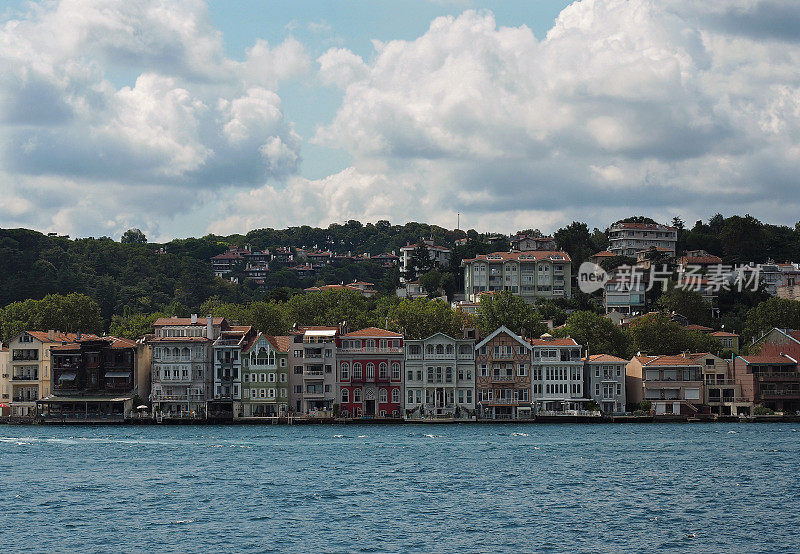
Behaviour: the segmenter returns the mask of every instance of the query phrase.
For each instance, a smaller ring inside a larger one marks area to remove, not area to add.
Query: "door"
[[[365,415],[368,416],[374,416],[375,414],[375,400],[365,400]]]

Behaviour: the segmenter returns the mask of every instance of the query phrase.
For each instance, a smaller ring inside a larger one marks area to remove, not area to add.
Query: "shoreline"
[[[0,424],[11,425],[54,425],[77,426],[85,425],[130,426],[231,425],[235,426],[246,425],[254,426],[275,425],[286,426],[303,425],[456,425],[515,424],[519,425],[542,424],[621,424],[628,423],[645,424],[680,423],[800,423],[800,415],[726,416],[711,416],[705,415],[700,417],[676,416],[577,416],[571,415],[559,416],[550,415],[527,419],[473,420],[444,418],[421,420],[352,418],[295,418],[257,419],[253,418],[241,419],[165,419],[159,422],[149,418],[135,418],[124,420],[92,419],[74,420],[34,420],[27,418],[12,418],[7,416],[0,418]]]

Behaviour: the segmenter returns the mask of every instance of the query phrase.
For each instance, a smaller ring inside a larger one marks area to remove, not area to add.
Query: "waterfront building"
[[[709,408],[712,414],[723,415],[751,415],[753,405],[752,399],[742,394],[742,387],[733,377],[733,371],[732,364],[716,355],[709,353],[689,354],[702,362],[704,387],[704,402]]]
[[[733,363],[733,378],[741,387],[743,396],[757,405],[761,405],[776,411],[792,413],[800,410],[800,370],[797,365],[800,358],[800,330],[773,328],[748,348],[757,354],[735,357]]]
[[[465,299],[471,302],[477,302],[481,293],[507,291],[522,298],[529,303],[533,303],[540,298],[559,298],[571,296],[571,260],[567,253],[559,251],[530,251],[528,252],[495,252],[491,254],[479,255],[474,258],[463,260],[461,264],[464,269],[464,285]]]
[[[626,366],[626,392],[628,403],[635,404],[645,400],[651,401],[651,408],[656,415],[674,414],[693,415],[697,413],[704,400],[703,383],[703,364],[701,359],[688,354],[681,355],[653,356],[635,356]]]
[[[289,408],[289,352],[291,345],[291,336],[274,336],[258,333],[242,350],[243,395],[241,416],[246,418],[255,417],[271,417],[287,415]]]
[[[502,325],[475,346],[476,398],[478,418],[487,419],[522,419],[531,417],[531,386],[530,367],[532,359],[532,345],[523,338]]]
[[[424,339],[405,341],[405,377],[404,384],[405,418],[410,419],[438,417],[451,418],[455,417],[464,418],[468,417],[475,412],[475,341],[471,339],[455,339],[443,333],[438,333]]]
[[[199,318],[194,314],[189,318],[174,317],[157,319],[154,323],[155,334],[147,340],[152,350],[152,389],[151,398],[153,412],[157,418],[206,418],[206,402],[212,397],[214,380],[213,343],[224,330],[231,330],[227,319],[220,317]]]
[[[677,238],[677,229],[659,224],[624,222],[619,222],[612,225],[609,230],[609,251],[617,256],[635,257],[638,252],[652,248],[663,249],[662,251],[670,257],[675,257]]]
[[[337,340],[337,352],[338,376],[337,387],[339,394],[340,414],[346,417],[362,417],[401,418],[402,375],[404,362],[403,334],[373,327],[360,330],[340,335]]]
[[[210,419],[232,419],[240,416],[242,412],[243,382],[243,362],[244,352],[252,342],[255,336],[255,331],[249,326],[233,326],[222,331],[213,343],[213,382],[211,396],[207,403],[207,414]]]
[[[530,381],[531,385],[531,401],[536,412],[564,412],[582,409],[588,400],[584,394],[584,365],[579,344],[572,338],[555,338],[546,333],[537,339],[528,339],[531,349]]]
[[[336,374],[334,370],[336,366],[336,340],[339,335],[339,326],[310,326],[308,327],[299,327],[290,333],[291,345],[288,362],[291,367],[290,382],[290,404],[295,413],[313,417],[331,417],[338,395]]]
[[[621,413],[626,411],[626,366],[629,361],[607,354],[592,354],[584,358],[585,364],[585,382],[588,388],[587,393],[590,398],[595,401],[603,413]]]
[[[12,416],[19,417],[34,417],[36,413],[36,401],[51,394],[51,364],[50,351],[51,347],[67,343],[71,343],[80,338],[95,339],[100,337],[91,334],[71,333],[50,330],[48,331],[25,331],[12,338],[9,342],[9,364],[8,371],[10,382],[10,411]]]
[[[99,337],[88,337],[84,335],[70,343],[66,342],[50,347],[51,373],[51,394],[37,401],[38,414],[46,420],[79,420],[122,421],[130,417],[139,403],[150,394],[150,351],[143,343],[111,336]]]

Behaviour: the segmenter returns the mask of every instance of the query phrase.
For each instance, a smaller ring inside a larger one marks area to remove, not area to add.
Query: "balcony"
[[[520,400],[515,400],[512,398],[495,398],[491,400],[486,400],[480,401],[481,404],[486,405],[509,405],[518,404]]]
[[[759,381],[791,381],[800,380],[800,372],[788,371],[780,372],[782,371],[773,372],[761,373],[756,374],[756,379]]]
[[[173,401],[194,402],[201,402],[205,401],[205,395],[199,394],[177,394],[169,395],[158,393],[154,393],[152,396],[152,402],[169,402]]]
[[[375,353],[398,354],[402,354],[404,351],[404,349],[399,347],[364,347],[360,348],[342,348],[338,351],[342,353],[355,354],[370,354]]]
[[[22,382],[27,381],[38,381],[38,375],[15,375],[12,377],[12,381]]]
[[[783,399],[787,398],[794,399],[800,399],[800,390],[782,389],[777,390],[761,390],[758,395],[763,399]]]
[[[38,361],[38,353],[39,352],[35,351],[31,353],[27,353],[16,351],[15,350],[12,357],[12,361]]]
[[[502,382],[512,382],[516,379],[514,375],[494,375],[491,377],[491,381]]]
[[[319,379],[323,379],[325,374],[324,370],[320,369],[319,370],[315,369],[304,369],[303,374],[304,378]]]

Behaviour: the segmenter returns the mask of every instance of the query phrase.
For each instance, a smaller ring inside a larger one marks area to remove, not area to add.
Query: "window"
[[[302,366],[294,366],[294,374],[298,375],[303,373]]]
[[[600,385],[601,384],[597,383],[595,385],[595,395],[598,396],[600,395]]]
[[[387,379],[388,377],[388,366],[385,362],[381,362],[379,365],[379,378],[382,379]]]
[[[446,383],[450,383],[452,382],[453,372],[452,367],[446,367],[445,374],[445,381]]]
[[[349,364],[345,362],[344,361],[341,365],[340,369],[341,379],[344,380],[349,380]]]
[[[375,367],[373,363],[369,362],[366,367],[366,378],[370,380],[375,378]]]
[[[407,392],[407,403],[410,404],[414,403],[414,390],[410,389],[408,389]]]
[[[388,395],[386,389],[381,388],[379,392],[379,402],[383,403],[387,403]]]
[[[488,377],[489,373],[488,364],[481,364],[480,367],[480,376],[483,377]]]
[[[269,372],[268,375],[268,382],[273,383],[276,381],[276,374],[273,372]]]
[[[349,390],[345,388],[346,389],[342,389],[341,394],[341,399],[342,403],[348,403],[349,401]]]
[[[301,350],[294,350],[294,357],[298,358],[302,358],[303,356],[303,351]]]
[[[400,390],[396,388],[392,390],[391,400],[392,398],[392,403],[398,404],[400,401]]]
[[[523,363],[524,364],[518,364],[518,375],[521,376],[527,376],[527,365]]]
[[[362,375],[362,368],[361,363],[357,362],[353,364],[353,378],[356,379],[361,379]]]
[[[401,377],[401,373],[400,364],[396,362],[392,364],[392,380],[395,380],[399,381]]]
[[[353,390],[353,402],[361,402],[361,389],[357,388]]]

